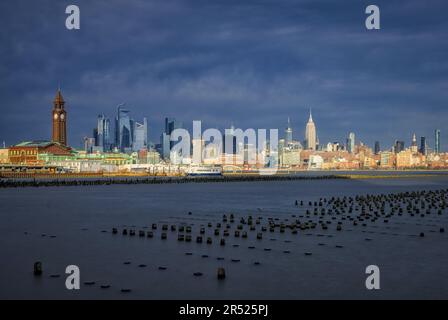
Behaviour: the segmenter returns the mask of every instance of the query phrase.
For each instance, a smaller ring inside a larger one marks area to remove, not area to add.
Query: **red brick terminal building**
[[[38,155],[41,154],[50,154],[58,156],[72,156],[72,149],[61,144],[57,142],[43,141],[30,141],[28,142],[23,142],[17,145],[13,146],[9,148],[9,162],[12,164],[29,164],[33,165],[38,164],[42,164],[43,162],[39,160]]]

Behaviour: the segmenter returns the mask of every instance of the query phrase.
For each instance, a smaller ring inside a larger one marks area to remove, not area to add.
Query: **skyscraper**
[[[143,117],[143,123],[134,122],[134,128],[133,151],[139,151],[145,149],[147,149],[148,145],[148,136],[147,119]]]
[[[376,140],[374,148],[374,152],[376,155],[380,153],[381,149],[380,151],[380,143],[381,142],[377,141]]]
[[[418,148],[417,143],[416,135],[414,132],[411,145],[411,150],[413,153],[417,153],[418,152]]]
[[[63,145],[67,145],[67,135],[66,131],[67,127],[67,114],[64,108],[65,106],[65,102],[62,96],[60,88],[58,90],[54,102],[52,113],[52,141],[57,142]]]
[[[404,141],[396,141],[394,147],[395,154],[396,153],[398,153],[404,150],[405,146],[405,145]]]
[[[441,133],[439,129],[436,129],[435,132],[435,139],[434,152],[436,153],[440,153],[441,151],[441,146],[440,137]]]
[[[182,128],[182,122],[180,122],[173,118],[165,118],[165,132],[167,135],[171,135],[172,132],[176,129]]]
[[[118,105],[118,114],[116,118],[116,144],[117,148],[124,152],[128,151],[132,148],[133,138],[133,130],[131,120],[129,114],[129,110],[123,109],[124,105]]]
[[[233,155],[237,153],[237,146],[236,137],[234,133],[235,129],[233,125],[233,123],[230,128],[231,129],[226,129],[224,135],[223,134],[222,148],[223,146],[222,152],[225,153],[229,154],[233,154]]]
[[[101,152],[110,151],[111,144],[110,137],[110,120],[103,114],[99,114],[97,120],[97,125],[94,131],[95,145]]]
[[[420,146],[420,150],[419,150],[421,154],[426,155],[427,151],[426,137],[421,137]]]
[[[293,140],[293,134],[291,125],[289,116],[286,130],[285,131],[285,141],[286,145],[291,144]]]
[[[316,150],[317,142],[316,127],[313,121],[311,110],[310,111],[309,118],[308,122],[306,126],[305,137],[305,148],[309,150]]]
[[[173,146],[174,146],[175,142],[170,142],[172,132],[176,129],[180,129],[183,125],[182,122],[177,121],[173,118],[167,118],[169,117],[165,118],[165,131],[162,133],[161,138],[161,148],[162,148],[161,152],[164,158],[167,159],[170,157],[170,151]]]
[[[354,153],[355,151],[355,134],[352,132],[350,132],[347,141],[347,149],[349,153]]]

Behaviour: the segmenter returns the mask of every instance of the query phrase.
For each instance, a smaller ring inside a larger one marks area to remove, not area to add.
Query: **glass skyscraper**
[[[435,144],[434,149],[435,153],[440,153],[441,151],[441,146],[440,137],[441,133],[439,129],[436,129],[435,132]]]
[[[376,140],[374,148],[374,152],[375,154],[379,154],[380,152],[380,143],[381,142],[377,141]]]
[[[170,151],[173,146],[174,146],[175,142],[170,142],[170,137],[172,133],[175,129],[179,129],[183,127],[183,124],[173,118],[167,118],[169,117],[165,118],[165,131],[162,133],[161,138],[161,152],[164,158],[167,159],[170,157]]]
[[[95,131],[94,139],[95,137],[95,145],[101,152],[110,151],[111,142],[110,137],[110,121],[104,114],[100,114],[97,119],[97,128],[96,126],[94,133]]]
[[[148,119],[144,118],[142,123],[134,122],[134,135],[133,150],[135,151],[139,151],[143,149],[147,149],[148,145],[148,133],[147,120]]]
[[[426,137],[421,137],[420,148],[420,153],[424,155],[426,155],[427,151]]]
[[[349,153],[354,153],[355,151],[355,134],[352,132],[350,132],[347,141],[347,149]]]
[[[124,105],[118,105],[118,114],[116,120],[116,137],[115,142],[118,149],[124,152],[128,151],[132,148],[133,138],[133,130],[131,120],[129,114],[129,110],[123,109]]]

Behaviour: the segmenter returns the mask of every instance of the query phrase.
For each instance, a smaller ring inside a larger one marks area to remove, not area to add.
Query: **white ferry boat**
[[[222,174],[222,168],[219,166],[191,166],[187,171],[187,175],[190,176],[221,176]]]

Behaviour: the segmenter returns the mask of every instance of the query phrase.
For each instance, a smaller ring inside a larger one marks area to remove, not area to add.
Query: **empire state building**
[[[54,102],[52,113],[52,141],[57,142],[65,146],[67,145],[67,132],[66,134],[67,126],[67,114],[64,108],[65,102],[62,96],[60,89],[58,89]]]
[[[306,126],[305,137],[305,148],[309,150],[316,150],[317,144],[317,140],[316,127],[313,121],[312,115],[310,109],[310,113],[308,122]]]

